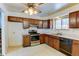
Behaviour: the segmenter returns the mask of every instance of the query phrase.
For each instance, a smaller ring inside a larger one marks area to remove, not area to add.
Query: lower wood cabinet
[[[56,38],[54,40],[54,48],[58,50],[59,50],[59,40],[60,39]]]
[[[79,56],[79,41],[77,40],[73,40],[72,47],[72,56]]]
[[[48,39],[49,41],[49,37],[47,35],[45,38],[45,43],[48,44],[49,44]]]
[[[43,44],[44,43],[50,46],[51,47],[56,49],[59,50],[59,38],[55,36],[45,34],[41,34],[40,37],[40,44]]]
[[[48,43],[49,46],[54,48],[54,42],[53,37],[49,36]]]
[[[58,50],[59,50],[59,38],[55,36],[50,37],[49,35],[49,46],[50,46]]]
[[[31,43],[30,36],[28,35],[24,35],[23,38],[23,47],[26,47],[31,45]]]
[[[45,36],[44,34],[40,34],[39,40],[40,38],[40,44],[46,43],[45,42],[45,38],[44,40]]]
[[[40,43],[43,44],[44,43],[50,46],[51,47],[56,49],[59,50],[60,46],[60,42],[59,37],[51,35],[43,34],[41,34],[40,37]],[[79,40],[73,40],[72,43],[72,49],[71,47],[72,52],[71,55],[74,56],[79,56]]]

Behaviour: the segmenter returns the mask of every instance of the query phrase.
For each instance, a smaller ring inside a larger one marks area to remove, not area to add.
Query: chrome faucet
[[[55,35],[62,35],[62,33],[58,33]]]

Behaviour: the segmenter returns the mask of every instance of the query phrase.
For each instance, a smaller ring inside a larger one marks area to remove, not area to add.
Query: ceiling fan
[[[26,8],[23,12],[28,14],[31,15],[39,13],[41,13],[41,11],[37,9],[37,7],[45,3],[28,3],[23,5],[27,6],[26,7]]]

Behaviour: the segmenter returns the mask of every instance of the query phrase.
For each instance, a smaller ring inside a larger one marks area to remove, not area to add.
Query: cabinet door
[[[16,22],[17,18],[13,16],[8,16],[8,21],[12,21]]]
[[[77,28],[79,28],[79,10],[77,13]]]
[[[45,43],[44,36],[42,33],[39,38],[40,38],[40,44],[41,44]]]
[[[54,48],[54,41],[52,37],[49,37],[48,44],[50,46]]]
[[[77,28],[77,21],[76,17],[77,13],[75,12],[71,13],[69,15],[69,27],[72,28]]]
[[[50,28],[53,28],[53,19],[51,19],[49,24]]]
[[[72,46],[72,55],[75,56],[79,56],[79,41],[75,41],[74,39]]]
[[[48,44],[48,35],[46,35],[45,38],[45,43]]]
[[[30,36],[28,36],[24,35],[23,38],[23,47],[26,47],[31,45]]]
[[[19,17],[17,17],[16,21],[18,22],[22,22],[23,20],[23,18]]]
[[[42,29],[40,28],[43,28],[43,24],[42,20],[39,20],[38,27],[38,28]]]
[[[28,19],[23,19],[23,28],[26,29],[30,27],[30,25]]]
[[[8,16],[8,21],[15,22],[22,22],[23,19],[19,17],[12,16]]]
[[[59,39],[54,39],[54,48],[58,50],[59,50]]]
[[[48,28],[48,21],[47,20],[43,20],[43,28]]]

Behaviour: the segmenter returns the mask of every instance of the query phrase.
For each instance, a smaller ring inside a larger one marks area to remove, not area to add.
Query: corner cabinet
[[[45,34],[40,34],[40,38],[39,36],[40,40],[40,44],[46,43],[45,42]]]
[[[50,46],[51,47],[56,49],[59,50],[59,38],[56,36],[45,34],[41,34],[40,37],[40,44],[43,44],[44,43]]]

